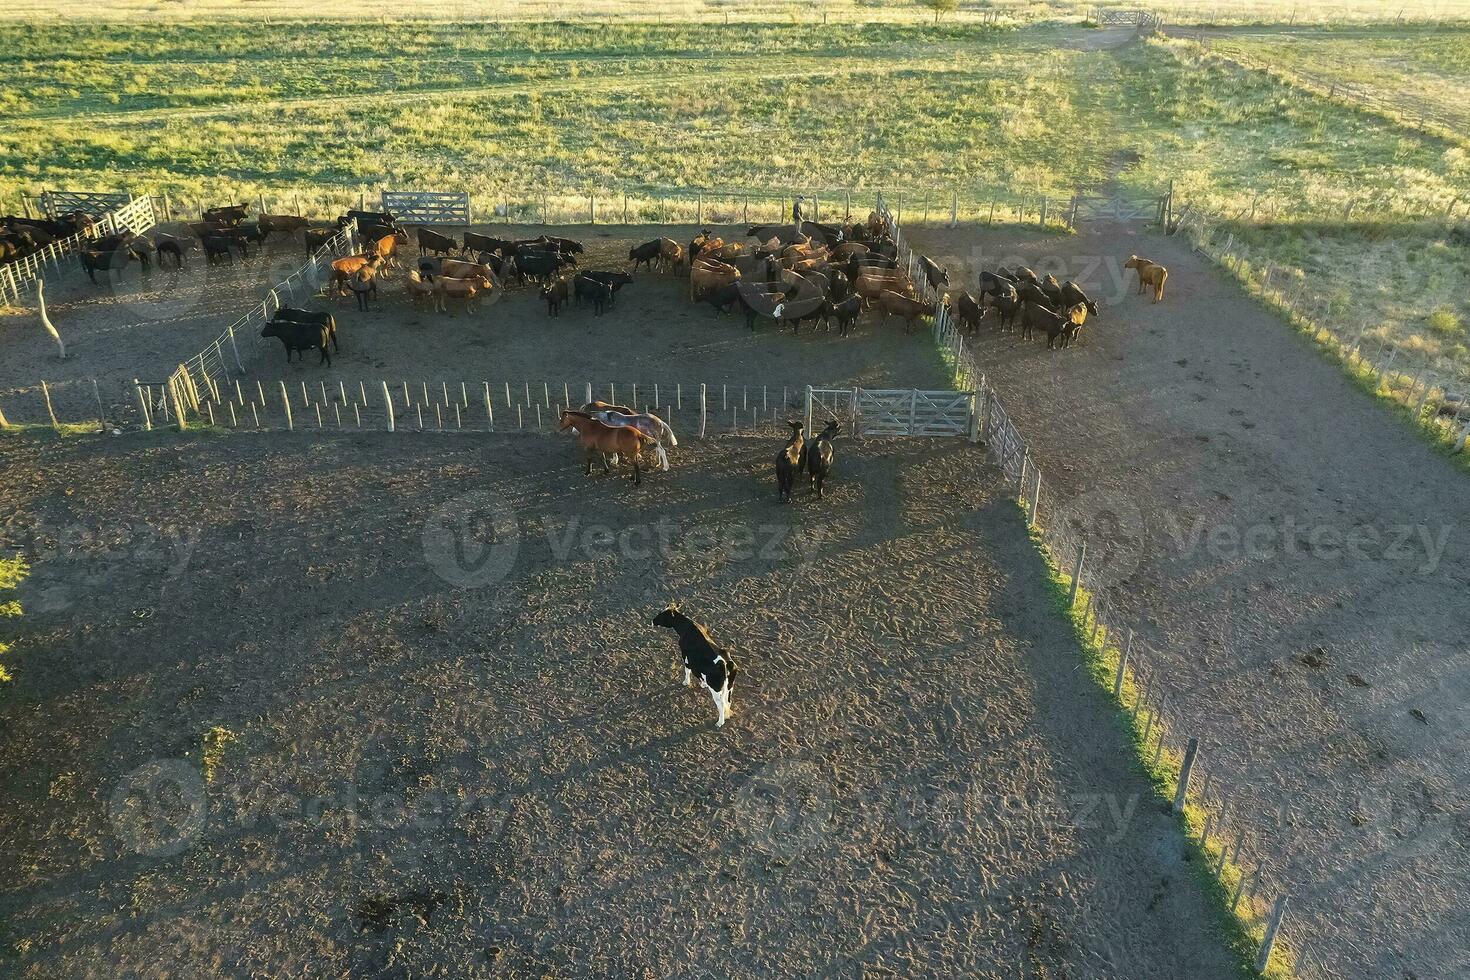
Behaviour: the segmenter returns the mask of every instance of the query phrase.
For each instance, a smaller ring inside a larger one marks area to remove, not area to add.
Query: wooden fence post
[[[1076,567],[1072,579],[1069,596],[1069,610],[1075,607],[1076,597],[1078,593],[1083,572],[1087,548],[1087,543],[1085,537],[1080,544]]]
[[[380,383],[385,405],[387,430],[394,433],[396,425],[392,400],[385,380],[381,380]]]
[[[707,415],[707,385],[704,383],[700,383],[700,413],[699,434],[700,438],[704,438],[706,433]]]
[[[43,379],[41,386],[45,403],[53,430],[59,430],[58,422],[53,407],[52,401],[49,392],[49,386]]]
[[[1198,737],[1190,737],[1182,764],[1178,787],[1173,806],[1174,811],[1178,813],[1183,811],[1186,804],[1188,789],[1193,767],[1196,761],[1199,745]]]
[[[1133,641],[1133,631],[1130,627],[1125,645],[1121,653],[1113,687],[1114,697],[1121,699],[1121,693],[1126,671],[1131,653],[1131,648]]]
[[[813,389],[811,385],[807,385],[805,392],[805,411],[804,416],[805,434],[804,438],[809,440],[814,438],[812,419],[813,415]]]
[[[1261,950],[1256,962],[1256,971],[1264,972],[1268,964],[1288,903],[1288,895],[1282,894],[1276,901],[1264,936]]]

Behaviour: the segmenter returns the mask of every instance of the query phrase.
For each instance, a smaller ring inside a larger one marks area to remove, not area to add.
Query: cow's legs
[[[691,686],[692,682],[692,673],[689,667],[686,665],[684,669],[684,686],[687,687]]]

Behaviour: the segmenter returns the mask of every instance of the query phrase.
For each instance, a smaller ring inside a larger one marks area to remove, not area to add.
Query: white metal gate
[[[813,431],[820,430],[827,419],[836,418],[857,435],[878,437],[905,436],[970,436],[975,418],[975,395],[970,391],[901,389],[883,390],[855,388],[849,389],[826,389],[810,388],[808,392],[807,419]]]
[[[468,226],[471,222],[470,197],[467,192],[448,193],[392,191],[384,190],[381,196],[381,210],[392,213],[400,222],[414,224],[430,224]]]
[[[54,219],[61,215],[79,211],[96,219],[129,203],[132,199],[130,194],[119,192],[82,192],[47,190],[41,196],[42,206],[48,217]]]

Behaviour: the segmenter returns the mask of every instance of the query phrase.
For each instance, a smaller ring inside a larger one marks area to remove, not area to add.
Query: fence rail
[[[129,203],[133,198],[131,194],[124,192],[86,192],[59,190],[47,190],[42,193],[40,199],[41,205],[48,218],[54,219],[62,215],[79,211],[96,219]]]
[[[1065,520],[1041,517],[1049,509],[1056,509],[1042,472],[1028,452],[1027,441],[963,343],[943,298],[917,270],[913,253],[894,215],[880,198],[879,215],[898,244],[900,262],[911,269],[922,298],[934,304],[933,335],[963,387],[973,387],[980,401],[978,425],[982,442],[999,467],[1008,487],[1069,590],[1068,607],[1099,659],[1112,672],[1114,697],[1136,727],[1143,764],[1174,789],[1173,809],[1187,814],[1186,828],[1207,859],[1207,869],[1229,897],[1229,908],[1250,934],[1263,936],[1256,969],[1264,969],[1279,939],[1287,900],[1286,884],[1272,858],[1271,840],[1240,827],[1239,819],[1229,808],[1226,787],[1232,783],[1202,755],[1187,718],[1169,703],[1167,682],[1162,670],[1133,637],[1101,587],[1087,588],[1087,569],[1098,566],[1097,545]],[[1299,976],[1308,968],[1308,953],[1298,942],[1290,953],[1291,966]],[[1278,950],[1276,962],[1288,957]]]
[[[22,294],[30,289],[49,270],[57,274],[74,266],[76,254],[88,243],[100,237],[124,230],[140,234],[152,229],[157,221],[151,198],[144,197],[132,200],[96,219],[90,228],[53,242],[33,253],[0,266],[0,302],[7,306],[22,299]]]

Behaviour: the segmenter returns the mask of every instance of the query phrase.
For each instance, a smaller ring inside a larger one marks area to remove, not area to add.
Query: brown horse
[[[559,432],[571,429],[576,431],[586,452],[585,475],[591,475],[594,458],[600,460],[605,473],[609,473],[608,455],[613,455],[630,460],[633,466],[633,478],[636,485],[641,484],[641,454],[644,445],[654,444],[654,440],[630,426],[613,427],[604,424],[584,412],[565,410],[560,415]]]

